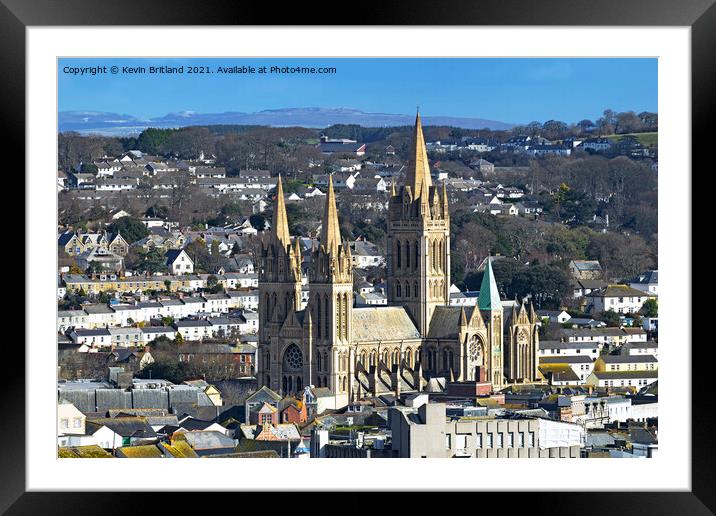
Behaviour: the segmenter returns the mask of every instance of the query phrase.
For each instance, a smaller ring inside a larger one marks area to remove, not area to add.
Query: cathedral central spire
[[[325,248],[327,253],[331,253],[335,256],[341,243],[340,233],[332,175],[329,175],[328,192],[327,191],[325,210],[320,237],[321,243]]]
[[[272,224],[272,230],[274,235],[283,245],[284,249],[290,245],[290,235],[288,225],[288,221],[282,184],[281,175],[278,176],[277,185],[276,202],[273,215]]]
[[[413,137],[413,146],[411,149],[408,164],[406,178],[406,186],[410,186],[415,199],[420,196],[427,198],[429,188],[432,184],[426,147],[419,112],[416,115]]]

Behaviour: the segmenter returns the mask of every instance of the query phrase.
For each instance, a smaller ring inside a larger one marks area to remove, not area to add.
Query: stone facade
[[[510,316],[503,308],[490,262],[486,267],[478,307],[450,307],[450,220],[446,188],[432,185],[421,122],[417,115],[405,186],[398,188],[394,185],[390,194],[387,243],[387,273],[388,307],[354,308],[351,245],[341,239],[333,183],[329,178],[320,242],[313,250],[309,273],[310,297],[305,309],[301,311],[301,254],[297,238],[292,242],[289,234],[281,180],[279,176],[271,235],[264,237],[259,254],[260,331],[259,336],[259,382],[284,395],[300,392],[306,384],[328,389],[334,397],[335,406],[339,407],[366,396],[422,390],[427,379],[440,376],[456,381],[488,381],[497,390],[510,381],[537,382],[537,316],[524,306]]]

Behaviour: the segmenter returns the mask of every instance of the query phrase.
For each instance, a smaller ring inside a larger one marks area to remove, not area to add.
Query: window
[[[487,436],[487,448],[493,448],[493,433],[488,433]]]
[[[525,433],[520,431],[519,436],[520,434],[519,445],[520,448],[524,448],[525,446]]]
[[[508,438],[507,445],[508,448],[513,448],[514,446],[514,433],[510,432],[506,434]]]
[[[534,448],[535,446],[535,434],[534,432],[530,432],[529,435],[529,446],[530,448]]]
[[[66,429],[69,428],[69,420],[66,418],[64,418],[60,420],[60,428]]]
[[[451,448],[451,434],[446,434],[445,437],[445,448],[446,450],[450,450]]]
[[[459,434],[461,435],[456,435],[456,448],[459,450],[466,450],[468,447],[468,436],[465,434]]]
[[[503,433],[497,433],[497,448],[503,448],[504,444],[503,441]]]
[[[482,448],[483,444],[483,440],[482,436],[483,435],[478,433],[476,436],[476,448]]]

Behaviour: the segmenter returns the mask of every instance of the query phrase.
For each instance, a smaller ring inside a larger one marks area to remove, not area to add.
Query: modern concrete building
[[[460,457],[489,458],[578,458],[585,439],[585,431],[580,425],[537,418],[503,419],[487,418],[447,420],[445,403],[426,403],[417,408],[403,407],[392,407],[389,411],[389,423],[392,433],[392,449],[395,457],[408,458],[456,458]]]

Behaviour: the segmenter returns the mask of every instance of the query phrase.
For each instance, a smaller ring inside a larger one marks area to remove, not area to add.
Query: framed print
[[[406,10],[383,5],[351,22],[221,4],[204,9],[192,2],[130,4],[3,1],[3,115],[12,129],[7,152],[23,167],[26,208],[25,347],[9,346],[11,387],[3,508],[17,514],[68,506],[82,514],[120,491],[353,491],[356,498],[366,491],[520,491],[509,503],[544,513],[567,500],[583,514],[602,512],[605,499],[615,511],[713,512],[713,450],[707,428],[708,357],[693,344],[692,257],[692,171],[707,153],[713,103],[716,9],[708,0],[674,8],[666,2],[550,3],[539,8],[517,2],[458,3],[448,9],[419,1]]]

